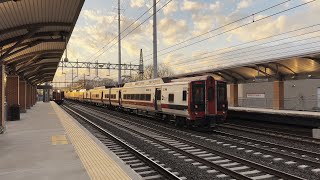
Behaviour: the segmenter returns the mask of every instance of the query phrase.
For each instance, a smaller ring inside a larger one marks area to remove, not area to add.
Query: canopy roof
[[[38,84],[43,82],[52,81],[60,60],[62,56],[69,38],[72,32],[81,10],[84,2],[84,0],[0,0],[0,60],[3,61],[6,66],[9,73],[17,73],[21,78],[26,80],[33,84]]]
[[[242,83],[259,82],[283,80],[301,79],[316,78],[320,78],[320,51],[316,52],[313,52],[295,55],[268,59],[257,62],[238,64],[238,65],[212,69],[178,75],[171,77],[172,78],[177,78],[197,76],[206,75],[213,75],[217,79],[224,80],[230,83]]]

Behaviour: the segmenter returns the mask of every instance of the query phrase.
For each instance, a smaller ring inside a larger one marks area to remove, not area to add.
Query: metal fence
[[[299,96],[301,97],[297,97],[285,98],[284,101],[284,109],[287,110],[307,111],[320,111],[320,109],[318,105],[319,100],[315,96],[305,97]],[[273,107],[273,99],[271,98],[239,98],[239,107],[246,107],[259,108],[272,109]]]

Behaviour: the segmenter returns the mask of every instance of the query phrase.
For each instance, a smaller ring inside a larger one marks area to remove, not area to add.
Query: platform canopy
[[[279,81],[301,79],[320,79],[320,52],[318,51],[282,57],[273,58],[262,60],[244,63],[231,66],[216,68],[194,72],[178,75],[173,76],[170,78],[177,78],[198,76],[205,75],[213,75],[217,79],[224,80],[230,83],[249,83],[258,82]]]
[[[44,82],[52,81],[58,66],[58,64],[62,56],[69,38],[72,32],[85,0],[0,0],[0,61],[6,65],[6,69],[9,74],[13,74],[17,73],[21,78],[28,81],[32,84],[38,84]]]

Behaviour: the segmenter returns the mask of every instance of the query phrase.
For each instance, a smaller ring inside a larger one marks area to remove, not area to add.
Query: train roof
[[[155,79],[152,79],[141,81],[127,83],[122,87],[131,87],[140,86],[153,85],[162,84],[170,82],[171,81],[167,78],[159,78]]]

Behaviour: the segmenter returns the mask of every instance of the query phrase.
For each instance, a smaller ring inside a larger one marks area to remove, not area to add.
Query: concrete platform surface
[[[101,148],[103,143],[98,144],[96,139],[79,125],[79,124],[56,105],[52,103],[39,103],[26,113],[21,114],[21,121],[11,121],[7,122],[7,129],[5,133],[0,136],[0,180],[58,180],[77,180],[100,179],[137,179],[137,177],[131,178],[122,169],[120,161],[114,161],[115,157],[108,156],[106,149]],[[94,168],[103,163],[108,163],[107,170],[103,169],[94,171],[95,175],[94,177],[87,166]],[[92,143],[88,146],[93,148],[86,148],[86,141],[81,140],[82,146],[76,143],[81,136]],[[107,162],[95,162],[95,151],[99,151],[100,157],[99,158],[103,160],[109,158]],[[73,133],[70,129],[66,128],[65,123],[70,124],[77,134],[69,134]],[[115,175],[109,172],[114,171]],[[105,172],[109,173],[107,176]]]
[[[229,110],[238,111],[251,112],[264,113],[268,114],[283,115],[295,116],[304,117],[315,118],[319,118],[320,120],[320,112],[301,111],[285,110],[280,110],[266,109],[258,108],[240,107],[229,107]]]

